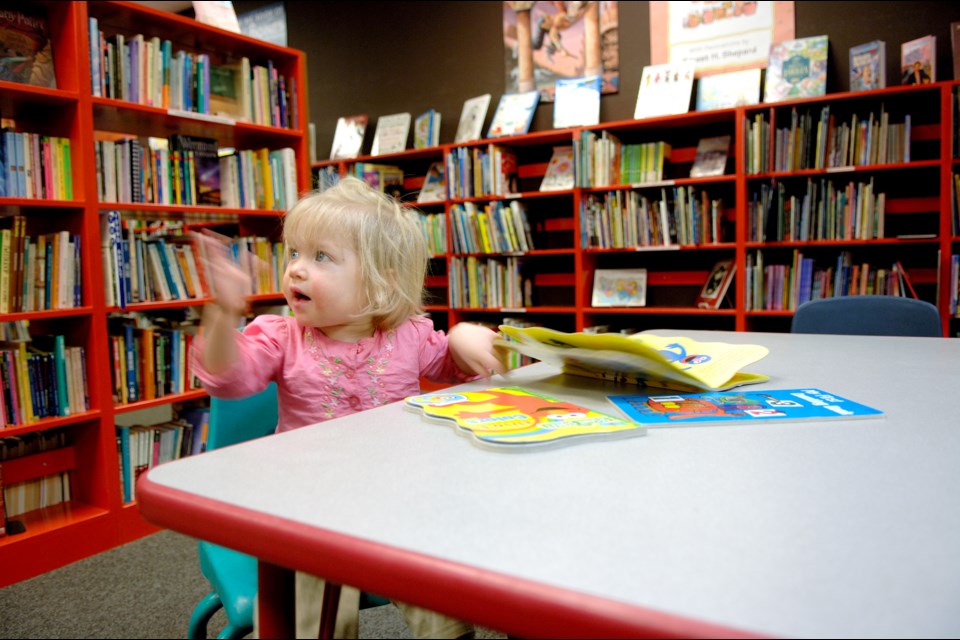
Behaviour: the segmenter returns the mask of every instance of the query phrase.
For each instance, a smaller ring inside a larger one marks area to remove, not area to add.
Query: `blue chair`
[[[197,541],[201,572],[211,585],[212,591],[199,602],[192,613],[188,628],[188,639],[206,639],[209,622],[215,613],[223,608],[228,623],[217,637],[231,639],[242,638],[253,632],[253,616],[258,584],[257,558],[205,541]],[[275,431],[278,415],[276,385],[271,383],[264,391],[244,398],[227,400],[212,397],[208,430],[206,451],[269,435]],[[367,593],[361,593],[360,609],[388,604],[389,600]]]
[[[943,337],[940,313],[934,305],[918,299],[884,295],[859,295],[811,300],[800,305],[792,318],[791,333],[935,337]]]

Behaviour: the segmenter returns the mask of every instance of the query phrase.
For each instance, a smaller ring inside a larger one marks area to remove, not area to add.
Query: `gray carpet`
[[[208,585],[199,570],[195,540],[167,530],[158,533],[46,574],[0,590],[0,638],[16,639],[25,638],[185,638],[190,613],[195,605],[208,591]],[[391,605],[362,611],[360,615],[360,638],[411,638],[410,634],[397,608]],[[225,623],[222,612],[218,612],[211,623],[209,631],[212,638],[221,631]],[[478,628],[477,638],[507,638],[504,634]]]

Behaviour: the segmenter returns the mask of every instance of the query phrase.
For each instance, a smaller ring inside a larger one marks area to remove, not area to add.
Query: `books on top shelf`
[[[695,68],[692,63],[669,64],[647,65],[643,69],[634,116],[635,119],[686,113],[689,111]]]
[[[425,419],[453,426],[457,433],[468,437],[477,446],[502,451],[520,451],[578,443],[588,440],[632,437],[645,435],[646,430],[638,424],[519,387],[499,387],[482,390],[453,393],[440,392],[409,397],[405,399],[406,409],[421,412]]]
[[[693,164],[690,171],[690,177],[702,177],[724,175],[731,141],[731,135],[718,136],[699,139]]]
[[[527,92],[502,95],[489,127],[487,137],[492,138],[507,136],[526,134],[529,130],[540,96],[539,91],[535,90]]]
[[[617,269],[598,269],[594,273],[591,303],[591,307],[646,307],[647,270],[643,268]]]
[[[758,104],[760,100],[761,71],[758,67],[739,71],[703,76],[697,82],[696,111],[702,111],[748,105]]]
[[[412,117],[410,113],[398,113],[379,117],[376,128],[371,151],[371,155],[377,155],[397,153],[405,150],[410,129]]]
[[[823,96],[826,92],[826,76],[828,49],[828,36],[822,35],[785,41],[771,45],[764,87],[764,102],[768,103],[797,98]]]
[[[251,121],[251,93],[252,89],[250,77],[251,71],[249,59],[244,57],[238,62],[222,65],[210,65],[210,84],[209,99],[210,113],[214,115],[247,122]]]
[[[539,189],[541,191],[553,191],[573,189],[575,185],[575,168],[574,151],[572,145],[555,146]]]
[[[815,388],[777,389],[747,390],[685,394],[666,394],[652,393],[612,395],[606,397],[626,418],[650,428],[665,428],[687,426],[715,426],[727,424],[757,424],[771,421],[778,423],[812,420],[835,420],[884,417],[883,411],[849,400],[834,393]]]
[[[479,140],[482,135],[482,129],[487,113],[491,99],[491,94],[485,94],[465,100],[453,143],[461,143]]]
[[[768,349],[760,345],[697,341],[686,337],[639,333],[628,335],[616,333],[567,333],[543,327],[520,328],[502,325],[498,328],[508,339],[498,339],[496,344],[536,359],[556,365],[569,374],[694,392],[724,390],[747,384],[759,383],[768,380],[768,376],[743,372],[742,368],[758,361],[768,354]]]
[[[239,22],[232,1],[228,0],[205,1],[195,0],[192,3],[196,21],[236,33],[241,33]]]
[[[586,126],[600,124],[600,114],[601,76],[595,75],[586,77],[564,78],[558,78],[555,83],[553,127],[558,129],[576,126]]]
[[[936,81],[936,35],[927,35],[901,44],[901,84],[905,85],[928,84]]]
[[[31,3],[17,3],[17,5],[4,7],[0,14],[0,81],[23,83],[48,88],[57,88],[52,47],[47,16],[40,7]]]
[[[724,299],[729,288],[734,279],[736,267],[732,260],[721,260],[716,263],[708,277],[697,299],[697,308],[715,309],[719,308]]]
[[[432,108],[426,111],[415,118],[414,123],[414,148],[418,149],[431,148],[439,145],[439,137],[441,118],[441,113]]]
[[[881,40],[876,40],[851,47],[849,51],[850,75],[850,91],[859,91],[886,88],[886,61],[885,42]]]
[[[418,196],[417,202],[421,203],[438,202],[446,200],[447,196],[444,162],[434,162],[430,166],[425,176],[424,181]]]
[[[368,114],[357,114],[357,115],[338,117],[330,158],[332,160],[357,158],[360,154],[368,119]]]

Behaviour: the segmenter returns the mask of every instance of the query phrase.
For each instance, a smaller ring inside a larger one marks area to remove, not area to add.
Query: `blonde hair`
[[[419,224],[417,212],[403,207],[395,198],[375,190],[358,178],[347,176],[335,186],[321,192],[313,192],[301,198],[284,216],[283,234],[286,245],[296,247],[300,241],[317,245],[322,238],[337,237],[349,242],[360,263],[361,282],[367,297],[367,305],[358,315],[370,315],[376,328],[392,329],[412,316],[423,314],[423,288],[429,257],[427,245]]]

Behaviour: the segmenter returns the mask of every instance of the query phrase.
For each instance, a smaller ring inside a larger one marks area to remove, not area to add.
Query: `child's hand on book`
[[[215,303],[224,311],[234,315],[242,315],[246,309],[245,296],[253,292],[251,275],[230,257],[228,248],[231,242],[229,238],[208,230],[192,233],[192,237],[200,250],[200,254]],[[240,253],[241,264],[257,265],[259,259],[242,247]]]
[[[504,374],[507,370],[505,359],[505,354],[500,347],[495,345],[498,336],[496,332],[476,324],[468,323],[460,323],[449,329],[448,342],[451,355],[457,365],[462,371],[484,377],[488,377],[496,373]]]

